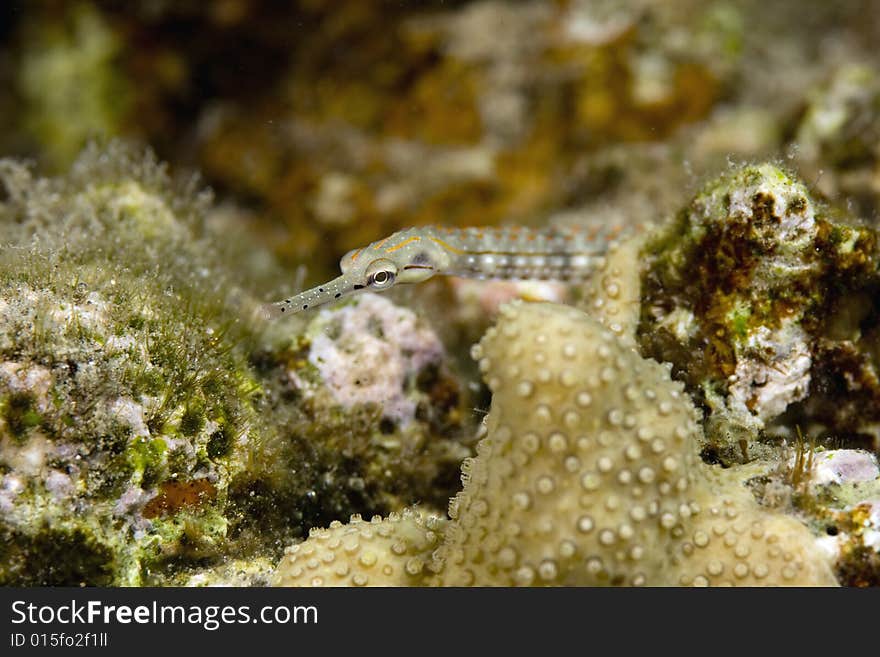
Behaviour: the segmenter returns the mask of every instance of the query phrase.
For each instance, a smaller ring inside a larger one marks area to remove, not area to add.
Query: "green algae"
[[[35,410],[33,396],[25,392],[13,392],[0,402],[0,413],[9,431],[16,440],[20,441],[25,440],[27,431],[41,424],[42,416]]]
[[[45,531],[27,534],[0,530],[0,585],[35,586],[81,586],[85,584],[101,586],[108,586],[118,581],[114,574],[114,555],[112,549],[96,541],[93,534],[81,528],[65,531],[46,528]],[[40,560],[35,559],[33,555],[39,555]]]
[[[145,517],[149,502],[170,482],[210,475],[221,490],[242,470],[241,456],[229,448],[208,457],[205,446],[222,423],[230,435],[240,435],[255,416],[252,401],[256,389],[241,345],[244,334],[220,285],[200,223],[208,199],[175,187],[158,163],[118,143],[104,150],[92,147],[65,178],[39,179],[13,161],[2,162],[7,201],[0,207],[0,229],[14,248],[4,251],[1,287],[4,309],[0,358],[11,373],[7,383],[27,391],[8,394],[4,424],[19,448],[4,447],[3,456],[18,479],[30,482],[11,501],[13,511],[3,518],[4,529],[18,541],[21,555],[30,554],[29,569],[42,562],[46,532],[58,532],[57,516],[71,515],[67,531],[89,542],[100,527],[100,544],[114,564],[109,580],[82,575],[87,583],[138,583],[146,570],[161,572],[161,558],[152,556],[150,545],[160,544],[159,556],[206,543],[218,545],[219,523],[190,519],[186,531],[169,532]],[[219,496],[205,501],[206,513],[223,516]],[[27,390],[39,375],[45,400]],[[47,582],[67,583],[66,576],[47,571]],[[24,453],[33,453],[33,470],[22,469]]]
[[[222,248],[206,222],[211,200],[189,181],[174,181],[151,155],[115,142],[88,148],[64,177],[40,178],[15,160],[0,161],[5,196],[0,204],[0,239],[11,246],[0,254],[0,471],[5,483],[0,531],[8,540],[3,583],[161,584],[181,581],[231,559],[272,559],[283,544],[308,533],[308,528],[357,513],[378,514],[421,499],[441,503],[453,492],[459,461],[467,454],[460,420],[439,424],[459,413],[460,397],[434,398],[445,384],[453,392],[458,384],[444,373],[420,392],[424,414],[406,430],[383,424],[381,409],[368,406],[344,410],[329,400],[317,369],[307,376],[315,396],[305,396],[291,373],[306,376],[309,344],[299,323],[263,325],[256,315],[261,303],[245,290],[247,266],[227,267],[230,248]],[[67,571],[51,567],[48,549],[64,535],[63,544],[78,552]]]

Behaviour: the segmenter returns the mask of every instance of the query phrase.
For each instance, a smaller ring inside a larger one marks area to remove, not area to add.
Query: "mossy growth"
[[[0,530],[0,586],[80,586],[84,585],[107,586],[116,583],[113,549],[97,541],[94,534],[81,528],[67,530],[44,527],[42,531],[31,533],[17,532],[3,526]]]
[[[162,573],[162,560],[206,543],[199,533],[211,534],[207,543],[222,553],[216,523],[197,520],[224,514],[225,488],[246,468],[238,440],[262,425],[253,405],[262,390],[248,364],[248,345],[254,341],[234,294],[244,295],[220,267],[203,222],[210,198],[171,180],[155,159],[117,142],[104,148],[89,147],[65,178],[39,179],[19,163],[3,160],[0,169],[5,195],[0,211],[0,235],[11,247],[0,253],[0,306],[0,351],[3,461],[12,483],[1,528],[18,544],[19,556],[40,560],[37,548],[57,533],[57,517],[70,517],[68,532],[91,544],[95,527],[102,527],[100,543],[109,569],[102,580],[83,573],[85,583],[138,583],[143,572]],[[160,523],[147,512],[169,496],[169,483],[210,480],[216,494],[195,499],[200,513],[183,525],[174,516],[193,505],[169,505]],[[67,583],[70,578],[48,574],[46,583]],[[221,450],[214,435],[226,436]]]
[[[206,218],[212,210],[210,199],[189,181],[175,182],[151,155],[117,142],[87,148],[65,176],[42,179],[18,161],[0,160],[0,241],[9,246],[0,252],[0,509],[0,526],[8,559],[5,584],[162,584],[187,580],[189,576],[232,560],[276,558],[280,546],[316,526],[357,513],[380,513],[421,500],[445,502],[467,448],[457,441],[466,432],[459,422],[441,423],[457,413],[456,383],[448,374],[426,383],[425,402],[432,405],[436,390],[452,389],[441,409],[426,408],[405,436],[395,429],[383,435],[381,408],[340,409],[320,395],[308,401],[298,390],[291,375],[308,347],[301,322],[264,324],[256,311],[263,300],[251,296],[247,254],[224,245]],[[69,546],[68,570],[40,566],[52,541]],[[284,274],[263,262],[255,279],[272,270],[279,281]]]

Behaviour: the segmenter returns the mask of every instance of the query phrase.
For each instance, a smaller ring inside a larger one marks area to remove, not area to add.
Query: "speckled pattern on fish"
[[[620,224],[606,225],[595,224],[591,226],[575,225],[538,230],[517,226],[497,228],[471,228],[457,229],[433,226],[405,229],[365,247],[350,251],[340,260],[341,276],[320,286],[310,289],[270,306],[269,313],[275,315],[304,311],[333,301],[360,290],[383,291],[398,283],[418,283],[438,274],[484,279],[531,280],[555,280],[578,283],[587,278],[599,264],[608,247],[624,231]]]

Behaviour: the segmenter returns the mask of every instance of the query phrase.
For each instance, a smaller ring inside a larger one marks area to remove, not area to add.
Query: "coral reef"
[[[876,455],[880,452],[880,290],[876,227],[880,202],[880,3],[813,0],[454,0],[330,0],[119,3],[81,0],[0,4],[0,149],[0,186],[0,584],[265,585],[271,576],[284,583],[364,584],[545,583],[742,583],[826,581],[825,556],[843,585],[878,584]],[[258,315],[259,301],[290,297],[333,274],[341,254],[407,227],[633,228],[651,222],[656,229],[613,245],[586,285],[437,279],[268,324]],[[592,403],[583,409],[563,395],[551,347],[522,338],[575,325],[577,353],[606,349],[635,372],[606,383],[592,362],[578,370],[571,392],[589,389]],[[643,451],[634,461],[605,445],[551,452],[555,432],[566,439],[610,435]],[[622,386],[652,381],[672,416],[635,406]],[[114,143],[76,154],[87,140],[115,134],[148,143],[169,166]],[[606,494],[636,510],[635,489],[656,500],[658,516],[616,517]],[[589,494],[594,531],[568,539],[575,507]],[[487,354],[522,346],[523,356],[490,357],[482,373],[467,351],[497,322],[481,348]],[[572,304],[591,319],[550,306],[519,307],[499,318],[499,307],[514,298]],[[605,458],[600,488],[572,499],[580,475]],[[782,544],[803,567],[789,580],[771,552]],[[636,440],[643,423],[666,434],[660,453]],[[182,172],[200,170],[220,201],[212,204]],[[772,547],[738,521],[759,517],[763,533],[783,536]],[[480,437],[481,447],[461,491],[458,473]],[[642,424],[632,428],[610,424],[614,409]],[[460,490],[452,519],[438,512]],[[475,435],[494,394],[486,435]],[[386,520],[336,525],[352,515]],[[532,396],[518,398],[516,386],[527,378]],[[666,456],[681,464],[674,474],[661,470]],[[656,473],[649,485],[637,480],[643,467]],[[580,458],[580,471],[565,471],[568,456]],[[550,417],[533,405],[546,394]],[[625,551],[649,554],[640,567]],[[819,560],[805,532],[818,537]]]
[[[815,486],[857,483],[853,465],[821,458],[810,494],[791,498],[815,528],[832,518],[848,539],[822,552],[810,531],[785,508],[762,508],[753,497],[755,468],[723,470],[703,463],[699,455],[742,423],[731,407],[768,426],[792,405],[814,421],[842,416],[822,414],[840,392],[827,386],[814,393],[809,376],[846,378],[853,371],[823,357],[855,322],[829,291],[873,289],[874,234],[827,218],[797,182],[772,166],[746,167],[708,185],[672,224],[612,245],[578,301],[587,313],[554,304],[509,304],[474,353],[493,397],[476,457],[463,461],[463,488],[449,506],[449,520],[429,510],[448,500],[460,461],[469,455],[463,397],[439,337],[411,311],[373,294],[289,323],[258,326],[258,303],[231,278],[216,247],[207,198],[174,187],[160,165],[120,144],[91,148],[63,178],[41,179],[13,160],[3,161],[2,237],[14,247],[4,252],[0,365],[0,576],[5,583],[134,584],[142,583],[329,584],[833,584],[830,558],[844,581],[860,584],[870,579],[875,557],[872,499],[835,492],[848,502],[832,504]],[[788,335],[810,350],[804,390],[780,384],[782,403],[752,376],[757,366],[782,371]],[[292,548],[268,578],[279,547],[360,509],[386,516],[371,523],[333,524]],[[713,362],[693,339],[690,352],[661,338],[694,338],[707,318],[715,320]],[[724,337],[732,341],[730,365],[751,384],[720,376],[706,384]],[[662,366],[638,355],[662,345],[675,365]],[[778,352],[757,349],[748,332],[773,334]],[[705,423],[685,390],[701,393],[710,413]],[[863,367],[871,367],[872,350],[855,341]],[[676,330],[687,310],[693,330]],[[75,558],[56,560],[53,551],[69,551]]]
[[[450,520],[429,572],[410,582],[450,585],[675,585],[760,584],[835,585],[836,579],[808,529],[796,519],[761,509],[739,477],[699,462],[699,414],[665,366],[644,359],[599,324],[576,309],[548,304],[511,304],[503,308],[498,326],[491,329],[474,353],[494,395],[476,457],[466,460],[462,470],[463,489],[450,504]],[[359,523],[312,536],[293,553],[310,556],[282,561],[275,583],[316,585],[349,583],[349,571],[363,578],[362,569],[397,561],[386,545],[394,542],[396,521],[376,525],[391,530],[369,563],[347,556],[341,537],[347,533],[358,536]],[[422,559],[426,529],[419,525],[417,534],[398,550]],[[327,563],[346,575],[326,577]]]

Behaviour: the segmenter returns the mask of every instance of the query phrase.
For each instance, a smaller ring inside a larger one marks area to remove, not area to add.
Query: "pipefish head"
[[[416,229],[410,229],[373,243],[366,247],[349,251],[340,261],[341,276],[328,282],[271,305],[270,314],[277,316],[305,311],[334,301],[362,290],[377,292],[384,291],[399,283],[416,283],[426,280],[442,269],[443,255],[421,238]]]

